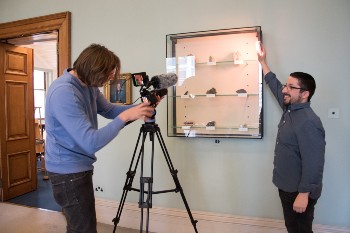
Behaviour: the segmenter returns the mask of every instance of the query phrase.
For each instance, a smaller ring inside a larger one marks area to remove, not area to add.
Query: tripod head
[[[154,113],[151,118],[150,118],[147,120],[145,120],[145,124],[155,124],[155,120],[156,122],[155,117],[156,113],[156,109],[154,109],[153,113],[154,111]]]

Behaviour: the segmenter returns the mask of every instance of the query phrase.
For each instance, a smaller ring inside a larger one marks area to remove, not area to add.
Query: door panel
[[[5,55],[5,73],[10,74],[19,74],[26,75],[27,73],[27,54],[25,54],[13,51],[7,51],[7,53]]]
[[[26,108],[27,84],[22,82],[18,82],[6,81],[5,84],[5,91],[6,97],[5,95],[6,103],[5,115],[7,122],[7,133],[6,138],[8,141],[17,140],[21,138],[29,138],[29,133],[28,122],[24,120],[28,115],[28,111]],[[13,101],[18,100],[20,101]]]
[[[2,186],[0,196],[1,201],[7,200],[12,198],[37,189],[36,164],[35,142],[34,129],[34,112],[33,69],[33,50],[0,43],[0,116],[0,128],[2,129],[0,133],[1,144],[0,149],[0,173]]]

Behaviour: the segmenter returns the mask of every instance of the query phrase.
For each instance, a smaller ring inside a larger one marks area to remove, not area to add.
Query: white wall
[[[271,67],[283,82],[292,71],[304,71],[313,75],[317,82],[317,89],[311,105],[322,119],[326,132],[327,145],[323,193],[316,207],[315,223],[350,227],[350,155],[350,128],[349,119],[350,111],[347,94],[350,86],[350,61],[348,57],[350,53],[350,1],[346,0],[297,0],[293,1],[261,0],[249,0],[245,1],[229,0],[206,1],[202,0],[139,0],[119,1],[114,0],[96,1],[78,0],[72,1],[0,0],[0,22],[6,22],[66,11],[72,12],[72,60],[74,61],[80,52],[91,43],[102,43],[121,57],[123,72],[145,71],[151,75],[165,73],[165,34],[216,29],[256,26],[262,26],[264,44],[268,53],[268,61]],[[265,87],[264,100],[264,138],[260,140],[236,139],[220,139],[221,144],[214,144],[215,139],[181,138],[167,138],[166,133],[166,102],[162,103],[158,108],[157,119],[174,165],[179,171],[179,177],[192,210],[257,217],[282,219],[282,211],[276,189],[271,182],[274,141],[281,112],[269,90]],[[119,200],[141,123],[137,122],[123,130],[119,137],[98,153],[98,161],[95,167],[94,183],[104,188],[104,193],[96,193],[96,196],[113,200]],[[172,187],[173,183],[163,159],[161,151],[157,149],[156,153],[155,190]],[[154,196],[154,205],[167,207],[184,208],[179,194],[162,194]],[[331,119],[327,118],[328,108],[340,107],[340,119]],[[137,202],[137,194],[133,192],[128,195],[127,201]],[[108,122],[100,117],[100,126],[104,125]],[[133,93],[138,98],[136,87]]]

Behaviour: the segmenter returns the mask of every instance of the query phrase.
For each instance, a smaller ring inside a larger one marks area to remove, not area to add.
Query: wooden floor
[[[66,222],[64,217],[62,213],[60,212],[46,210],[9,203],[0,203],[0,232],[3,233],[62,233],[66,232]],[[97,229],[98,233],[112,233],[114,226],[105,224],[98,223]],[[136,230],[118,227],[115,233],[136,233],[140,230]]]

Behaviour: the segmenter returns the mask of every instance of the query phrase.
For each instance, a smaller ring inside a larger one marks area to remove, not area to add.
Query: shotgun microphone
[[[166,89],[171,86],[175,85],[177,83],[178,79],[177,75],[174,73],[166,73],[168,74],[164,74],[153,76],[148,84],[148,87],[152,85],[154,88],[155,89]]]

